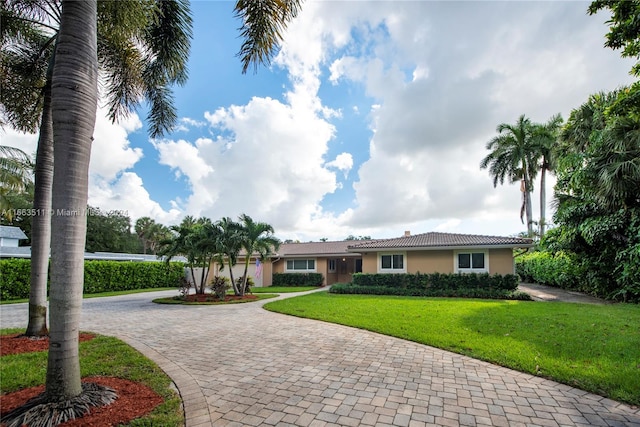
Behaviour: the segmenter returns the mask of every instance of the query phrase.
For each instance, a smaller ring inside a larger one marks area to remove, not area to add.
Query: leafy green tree
[[[610,10],[612,14],[607,23],[610,27],[609,32],[606,36],[605,46],[615,50],[622,49],[621,57],[640,58],[640,25],[637,20],[640,15],[640,1],[636,0],[596,0],[591,3],[588,9],[588,14],[593,15],[604,9]],[[640,75],[640,63],[636,62],[631,71],[636,76]]]
[[[633,114],[626,116],[612,113],[610,108],[625,89],[608,93],[600,93],[590,96],[587,102],[572,112],[562,133],[560,152],[556,174],[558,179],[555,189],[557,207],[555,221],[559,229],[547,241],[551,251],[568,250],[578,255],[588,274],[584,279],[588,291],[610,298],[628,300],[640,300],[640,257],[640,197],[637,190],[640,186],[640,120]]]
[[[85,249],[88,252],[103,252],[136,253],[138,248],[137,239],[131,233],[131,221],[129,217],[123,213],[118,211],[103,211],[98,208],[87,206],[87,229]]]
[[[527,230],[529,236],[534,236],[531,200],[531,194],[533,190],[533,180],[536,176],[538,156],[533,143],[533,134],[534,126],[530,120],[522,114],[515,125],[504,123],[497,125],[498,135],[492,139],[486,144],[486,148],[491,151],[479,164],[482,169],[489,168],[489,172],[493,179],[494,188],[499,182],[502,186],[506,178],[511,183],[521,181],[521,190],[523,194],[523,202],[520,215],[521,219],[526,211]]]
[[[255,222],[249,215],[243,214],[239,217],[241,226],[240,231],[241,237],[240,239],[241,245],[245,252],[245,266],[240,289],[234,289],[239,295],[243,296],[245,292],[247,280],[248,268],[251,257],[256,253],[263,261],[271,251],[277,251],[280,245],[280,241],[273,235],[274,231],[272,226],[263,222]]]
[[[140,217],[135,224],[135,231],[143,247],[143,253],[146,254],[149,249],[155,255],[162,241],[170,238],[170,230],[165,226],[156,222],[151,217]]]

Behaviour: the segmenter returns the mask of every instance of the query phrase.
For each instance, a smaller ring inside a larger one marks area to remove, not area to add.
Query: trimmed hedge
[[[30,259],[5,259],[0,261],[0,300],[6,300],[28,298],[30,290]]]
[[[108,261],[85,261],[84,288],[85,293],[96,293],[150,288],[173,287],[179,287],[180,281],[184,276],[184,264],[177,262],[166,263],[162,262],[130,262]]]
[[[578,290],[584,290],[581,285],[584,281],[585,272],[576,256],[563,252],[558,252],[554,254],[549,252],[540,251],[525,254],[516,258],[515,263],[517,273],[523,281],[558,287],[565,289]]]
[[[275,286],[291,287],[316,286],[322,286],[323,282],[323,275],[320,273],[274,273],[272,285]]]
[[[168,287],[178,287],[181,279],[184,275],[184,267],[183,263],[143,262],[99,261],[85,261],[84,266],[85,271],[84,278],[84,293],[88,294],[113,291]],[[8,259],[0,261],[0,299],[6,300],[29,298],[30,276],[30,259]]]
[[[331,287],[330,292],[340,294],[363,294],[409,296],[454,297],[498,299],[515,299],[527,300],[531,298],[526,294],[516,291],[518,284],[518,277],[514,275],[464,274],[444,274],[440,273],[424,274],[369,274],[357,273],[352,276],[352,284],[336,284]]]
[[[355,286],[364,286],[385,287],[418,290],[428,290],[432,291],[443,290],[474,289],[514,291],[518,288],[518,277],[515,275],[489,275],[488,273],[476,274],[444,274],[440,273],[424,274],[419,273],[413,274],[368,274],[358,273],[353,275],[351,283]]]

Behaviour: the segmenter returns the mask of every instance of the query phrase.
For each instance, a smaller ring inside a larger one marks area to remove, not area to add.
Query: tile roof
[[[325,255],[338,254],[342,255],[349,254],[348,247],[356,242],[364,243],[369,241],[359,241],[347,240],[345,241],[315,242],[295,243],[285,243],[281,244],[276,256],[284,257],[308,255]]]
[[[27,237],[23,231],[19,227],[11,226],[0,226],[0,238],[16,239],[20,240],[27,239]]]
[[[433,232],[388,239],[383,239],[366,242],[350,242],[349,251],[358,251],[364,249],[397,249],[401,248],[406,249],[416,248],[461,247],[495,246],[512,247],[528,247],[533,245],[532,240],[523,238],[476,235]]]

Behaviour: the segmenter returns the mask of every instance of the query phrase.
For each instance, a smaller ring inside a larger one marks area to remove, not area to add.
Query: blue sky
[[[478,166],[499,123],[514,123],[522,113],[539,123],[560,112],[565,118],[592,93],[611,90],[632,81],[628,74],[632,61],[620,59],[619,53],[603,47],[607,15],[587,16],[588,2],[467,2],[305,1],[301,15],[289,26],[282,48],[270,66],[242,75],[237,53],[241,42],[232,2],[193,1],[194,32],[187,85],[174,89],[180,121],[174,132],[150,141],[146,130],[144,106],[121,123],[112,124],[98,113],[92,156],[89,203],[105,210],[126,210],[133,220],[147,215],[166,225],[178,222],[186,215],[235,218],[242,212],[273,225],[280,239],[318,240],[323,237],[340,240],[351,234],[393,238],[409,230],[413,233],[440,231],[509,236],[525,230],[519,219],[520,195],[518,185],[507,185],[494,189],[489,174]],[[2,136],[3,143],[35,151],[35,137],[7,130]],[[534,217],[538,219],[537,188],[534,197]]]

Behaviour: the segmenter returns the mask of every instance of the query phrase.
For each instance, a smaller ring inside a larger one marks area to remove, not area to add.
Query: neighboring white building
[[[23,231],[19,227],[11,226],[0,226],[0,247],[19,247],[19,240],[25,240],[28,238]]]
[[[31,258],[31,246],[19,246],[19,241],[28,239],[26,235],[19,227],[9,226],[0,226],[0,258]],[[102,252],[85,252],[84,256],[85,260],[102,260],[125,261],[164,261],[155,255],[133,254]],[[186,258],[182,257],[174,257],[173,261],[186,262]]]

